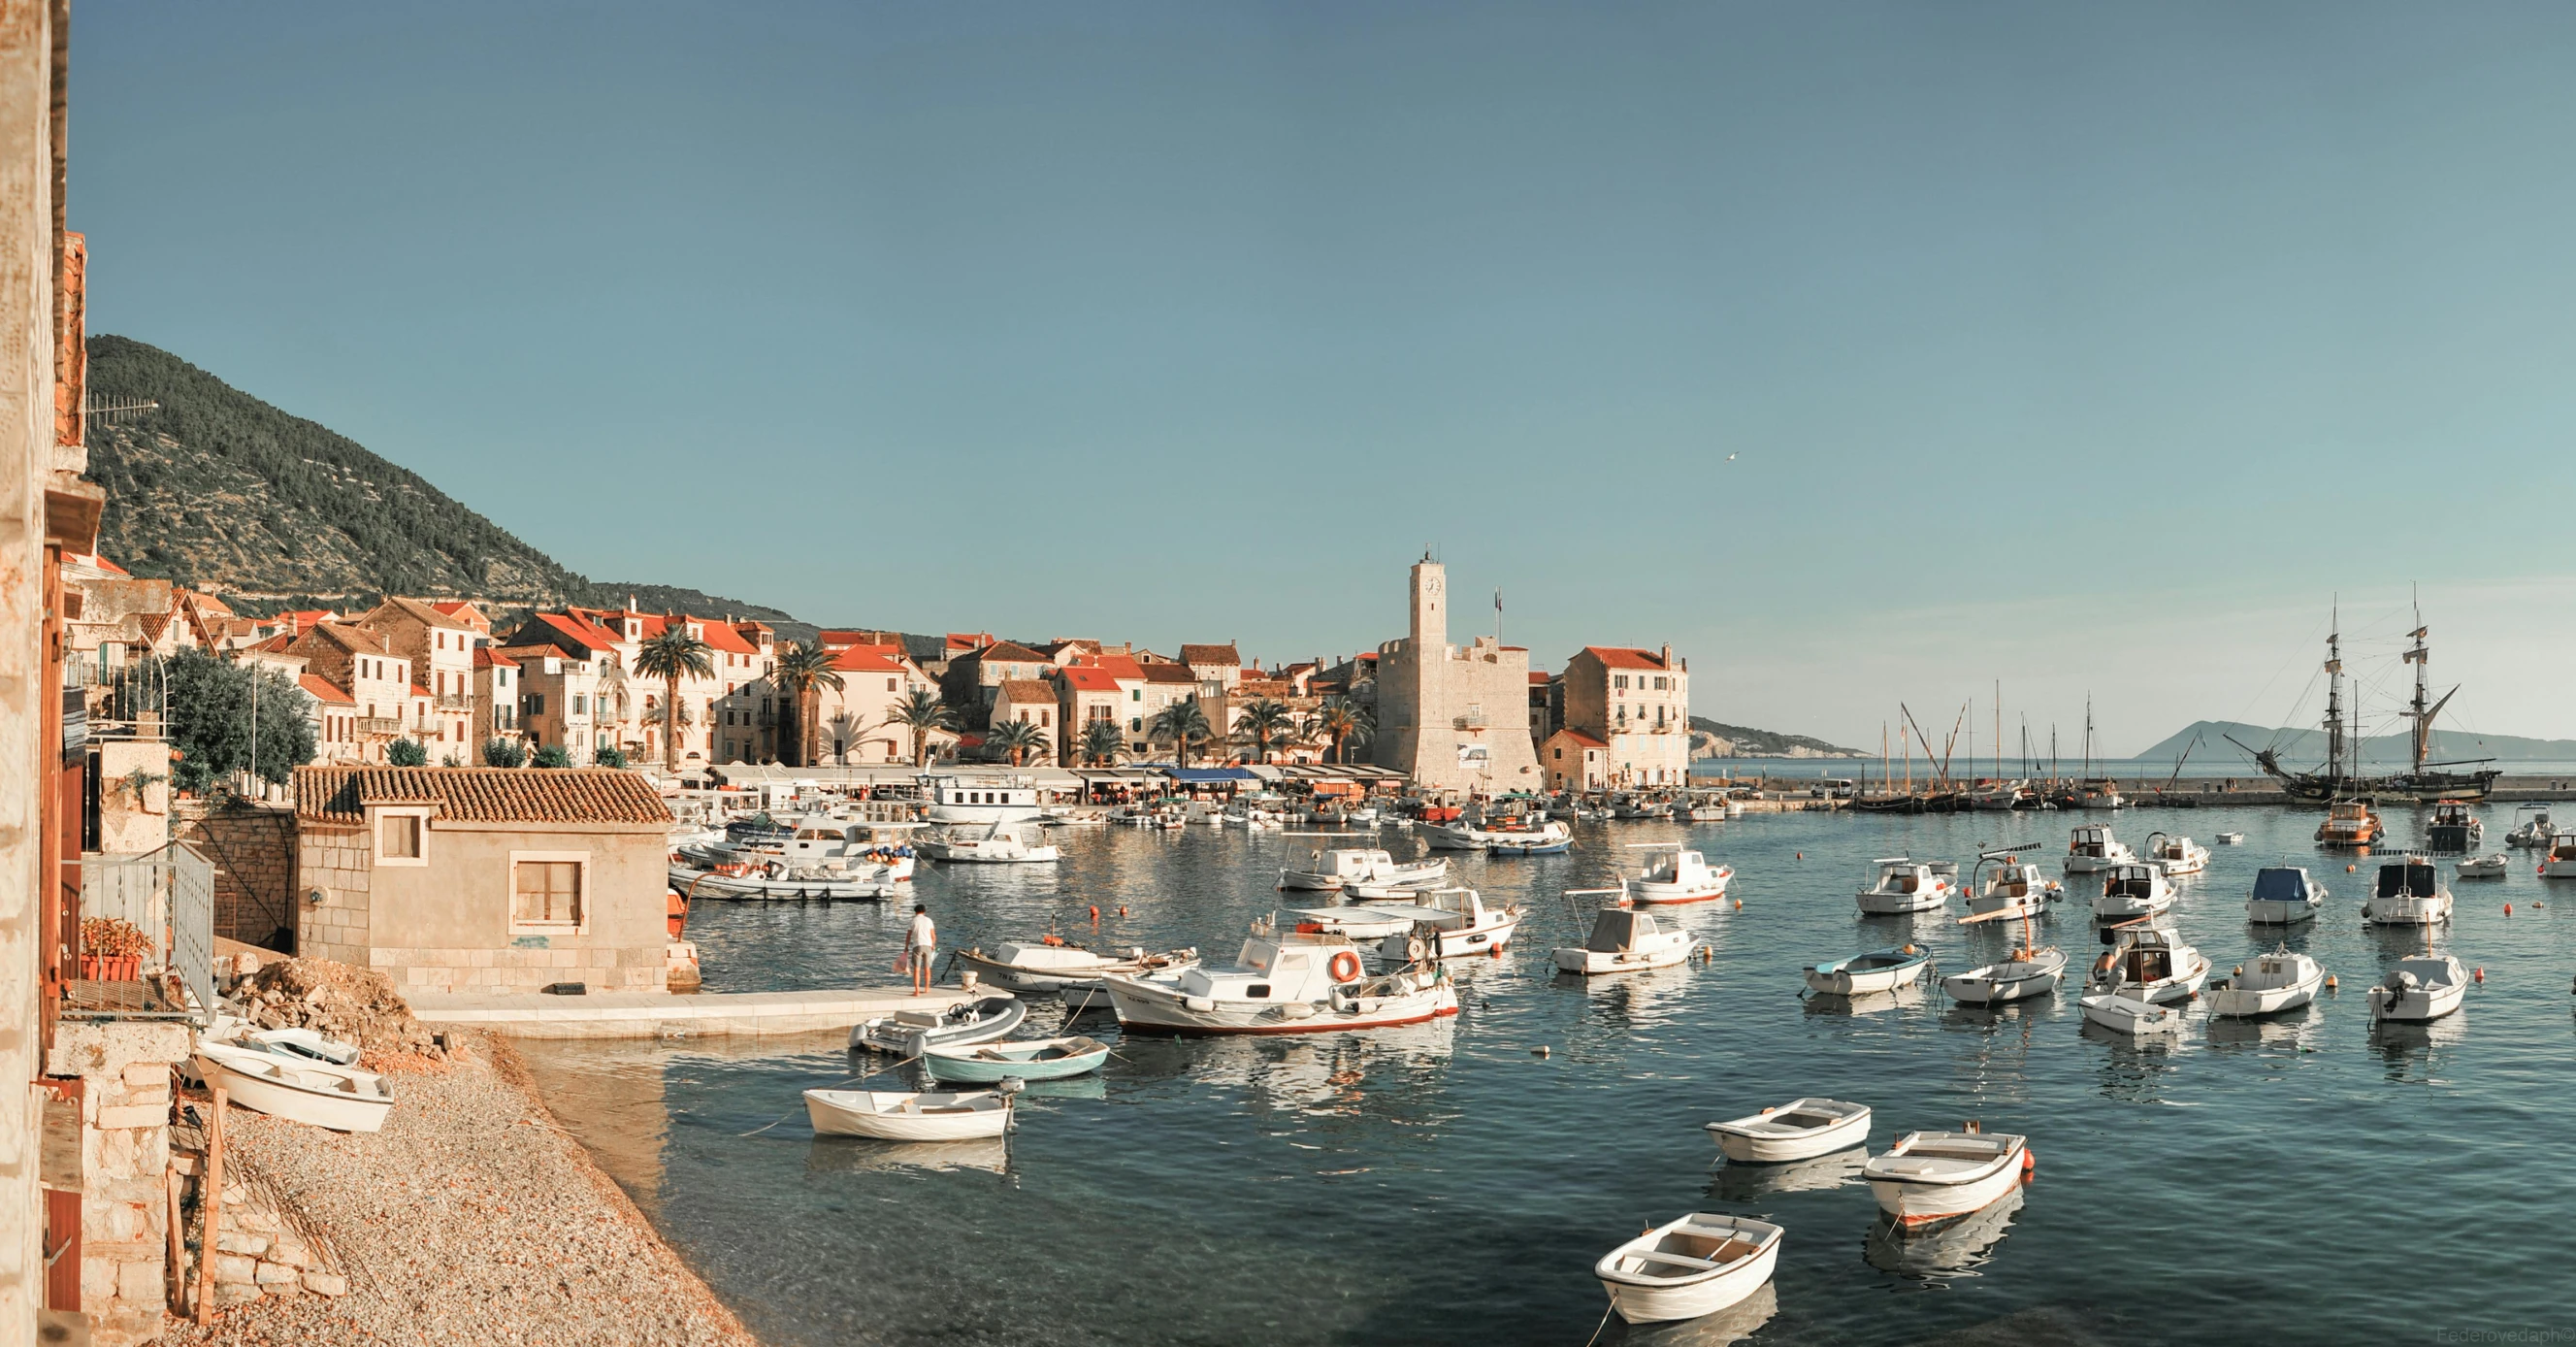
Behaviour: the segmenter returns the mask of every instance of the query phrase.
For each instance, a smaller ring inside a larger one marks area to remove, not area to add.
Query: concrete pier
[[[772,1035],[846,1029],[865,1020],[897,1011],[944,1007],[963,1000],[1011,995],[988,986],[970,993],[950,985],[915,998],[907,988],[683,995],[624,991],[565,996],[536,993],[474,993],[415,992],[405,998],[423,1022],[473,1027],[513,1037],[552,1039],[612,1039]]]

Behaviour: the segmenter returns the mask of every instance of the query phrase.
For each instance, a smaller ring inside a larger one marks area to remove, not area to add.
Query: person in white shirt
[[[936,928],[923,905],[917,904],[907,935],[907,960],[913,979],[913,996],[924,995],[931,986],[936,946]]]

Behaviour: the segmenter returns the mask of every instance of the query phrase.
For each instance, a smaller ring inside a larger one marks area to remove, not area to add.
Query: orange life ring
[[[1336,983],[1347,983],[1357,981],[1361,975],[1362,968],[1359,956],[1351,950],[1343,950],[1335,953],[1329,961],[1328,972]]]

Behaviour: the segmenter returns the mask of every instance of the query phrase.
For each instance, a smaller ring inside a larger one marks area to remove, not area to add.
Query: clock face
[[[1426,581],[1426,593],[1433,596],[1439,595],[1442,591],[1443,583],[1440,579],[1435,577]]]

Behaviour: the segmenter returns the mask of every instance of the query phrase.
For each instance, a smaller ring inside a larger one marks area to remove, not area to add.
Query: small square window
[[[415,860],[422,858],[421,818],[415,814],[386,815],[380,822],[380,854],[382,858],[391,859]]]
[[[580,926],[582,919],[582,863],[577,860],[518,860],[514,866],[515,876],[512,912],[513,924],[526,925]]]

